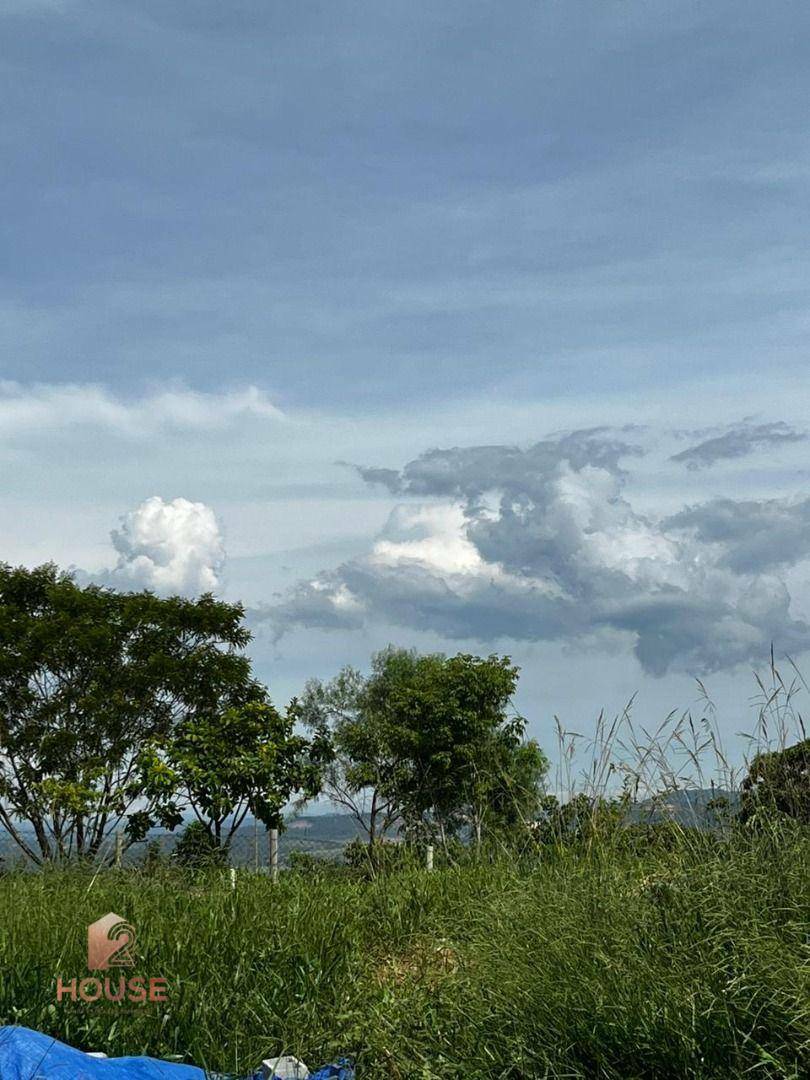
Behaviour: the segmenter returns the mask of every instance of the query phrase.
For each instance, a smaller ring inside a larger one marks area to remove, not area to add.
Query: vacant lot
[[[172,1056],[244,1075],[269,1053],[289,1051],[315,1063],[346,1053],[357,1058],[363,1077],[586,1077],[637,1078],[800,1077],[810,1075],[810,840],[800,831],[724,841],[686,837],[669,849],[634,854],[618,847],[549,854],[521,867],[506,862],[391,875],[371,882],[332,875],[286,873],[275,887],[260,876],[242,876],[233,892],[225,875],[51,872],[0,877],[0,1017],[40,1029],[87,1049]],[[139,932],[137,973],[170,980],[167,1005],[55,1004],[55,978],[86,977],[86,925],[111,909],[133,923]]]

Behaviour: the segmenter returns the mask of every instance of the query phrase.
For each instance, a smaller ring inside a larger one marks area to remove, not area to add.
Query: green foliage
[[[328,685],[310,682],[300,706],[301,719],[330,739],[335,755],[326,773],[326,790],[332,799],[351,810],[366,828],[371,846],[383,838],[392,825],[402,823],[411,836],[439,836],[443,842],[463,829],[471,830],[479,845],[485,829],[496,831],[533,817],[548,762],[536,743],[524,741],[525,720],[508,712],[519,672],[506,657],[424,655],[391,647],[373,656],[371,675],[364,677],[349,667]]]
[[[191,810],[215,839],[226,846],[249,812],[268,828],[283,826],[282,811],[294,793],[313,798],[320,789],[320,767],[313,755],[313,745],[304,737],[293,732],[293,715],[283,716],[268,701],[258,699],[217,712],[189,716],[165,736],[146,747],[139,761],[144,792],[162,816],[178,819],[184,810]]]
[[[505,840],[524,835],[527,822],[535,820],[545,798],[542,789],[548,769],[548,758],[534,739],[501,745],[501,758],[491,784],[486,792],[487,824],[489,832]]]
[[[424,864],[424,853],[415,845],[388,840],[380,840],[371,845],[365,843],[358,837],[349,842],[344,848],[343,856],[347,865],[364,876],[372,877],[380,873],[393,873],[415,868]]]
[[[31,570],[0,565],[0,822],[32,861],[38,863],[74,857],[93,858],[103,853],[106,838],[124,821],[130,838],[140,838],[155,819],[168,826],[177,822],[171,807],[144,800],[137,773],[137,762],[146,745],[167,736],[176,726],[221,714],[225,706],[242,704],[256,695],[249,664],[242,651],[250,636],[242,624],[243,608],[204,596],[197,600],[161,599],[147,592],[123,594],[94,586],[81,587],[50,564]],[[22,820],[34,829],[35,842],[15,826]]]
[[[152,839],[147,843],[141,864],[141,869],[148,874],[159,872],[167,865],[167,859],[159,839]]]
[[[228,847],[201,821],[192,821],[183,830],[171,855],[172,861],[175,865],[194,870],[226,868],[229,862]]]
[[[628,807],[628,796],[612,799],[580,793],[561,803],[555,795],[542,796],[538,816],[531,826],[531,835],[538,844],[572,846],[613,840],[620,831],[624,831]]]
[[[336,879],[353,878],[357,876],[355,869],[346,863],[334,858],[328,858],[320,857],[311,853],[293,849],[287,856],[288,866],[284,873],[295,875],[308,879],[317,878],[321,880],[325,878]]]
[[[310,679],[301,698],[293,703],[296,716],[330,751],[324,755],[323,790],[332,802],[350,813],[367,835],[369,844],[379,842],[398,822],[397,787],[402,765],[388,741],[380,717],[368,707],[368,679],[352,667],[346,667],[327,684]],[[373,662],[376,669],[382,662],[376,656]]]
[[[742,797],[741,818],[744,823],[767,821],[777,815],[784,815],[806,824],[810,824],[810,738],[783,749],[759,754],[752,760],[748,773],[741,786]]]

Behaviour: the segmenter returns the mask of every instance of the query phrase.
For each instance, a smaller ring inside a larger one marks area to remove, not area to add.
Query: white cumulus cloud
[[[721,498],[688,507],[667,518],[641,512],[630,502],[622,460],[638,453],[603,428],[547,439],[525,450],[500,445],[428,451],[401,470],[361,470],[372,483],[383,484],[400,498],[417,497],[396,507],[370,551],[295,587],[278,603],[258,613],[273,622],[278,636],[294,625],[326,628],[353,627],[372,619],[435,631],[450,639],[584,642],[595,634],[628,636],[644,669],[659,676],[672,669],[702,674],[761,659],[773,644],[791,653],[810,649],[810,626],[795,614],[783,572],[810,557],[810,498],[739,502]],[[336,600],[346,593],[353,599],[350,608]]]
[[[111,537],[119,557],[115,569],[108,574],[110,584],[118,588],[150,589],[161,594],[195,595],[217,589],[225,559],[225,551],[219,523],[212,509],[205,504],[181,498],[166,501],[155,495],[124,516],[120,528],[113,531]]]

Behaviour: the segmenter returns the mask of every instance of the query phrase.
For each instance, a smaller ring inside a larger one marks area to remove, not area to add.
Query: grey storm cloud
[[[810,647],[810,625],[792,615],[790,594],[778,571],[810,556],[810,499],[754,501],[713,500],[662,519],[638,512],[627,498],[623,459],[643,452],[609,429],[590,429],[543,440],[526,450],[501,445],[429,450],[401,470],[360,469],[370,483],[382,483],[401,499],[369,552],[296,587],[277,604],[259,613],[272,623],[278,636],[291,627],[354,628],[372,621],[435,631],[450,639],[584,642],[595,637],[628,642],[645,670],[657,676],[677,668],[699,675],[763,658],[772,643],[792,653]]]
[[[356,466],[357,471],[364,481],[370,484],[375,484],[385,486],[391,493],[399,493],[401,486],[400,472],[394,469],[377,467]],[[342,465],[347,463],[343,461],[336,463]]]
[[[755,425],[745,422],[734,426],[724,434],[704,440],[672,456],[671,460],[685,464],[691,470],[710,466],[721,460],[743,457],[760,448],[807,440],[808,434],[797,431],[784,422],[767,423]]]
[[[800,499],[775,499],[759,501],[737,501],[729,499],[714,499],[702,505],[690,506],[665,520],[664,528],[690,531],[701,544],[717,545],[719,551],[718,562],[741,574],[754,574],[777,567],[794,565],[810,555],[810,498]]]
[[[474,500],[487,491],[500,490],[521,495],[544,490],[560,462],[567,461],[578,470],[589,464],[619,472],[620,458],[644,454],[642,447],[618,437],[604,426],[567,433],[541,441],[526,450],[511,446],[499,445],[430,450],[405,466],[401,473],[391,469],[359,466],[358,471],[366,482],[383,484],[394,494],[455,497]]]

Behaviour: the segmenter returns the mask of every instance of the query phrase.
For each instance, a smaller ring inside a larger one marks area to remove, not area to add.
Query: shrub
[[[229,853],[227,847],[221,845],[213,834],[200,822],[195,821],[188,824],[181,835],[172,854],[172,859],[176,865],[190,869],[210,869],[227,867],[229,860]]]
[[[810,739],[806,739],[794,745],[780,750],[757,754],[752,761],[748,773],[741,786],[742,792],[741,818],[743,822],[766,819],[774,814],[787,816],[810,825]]]

